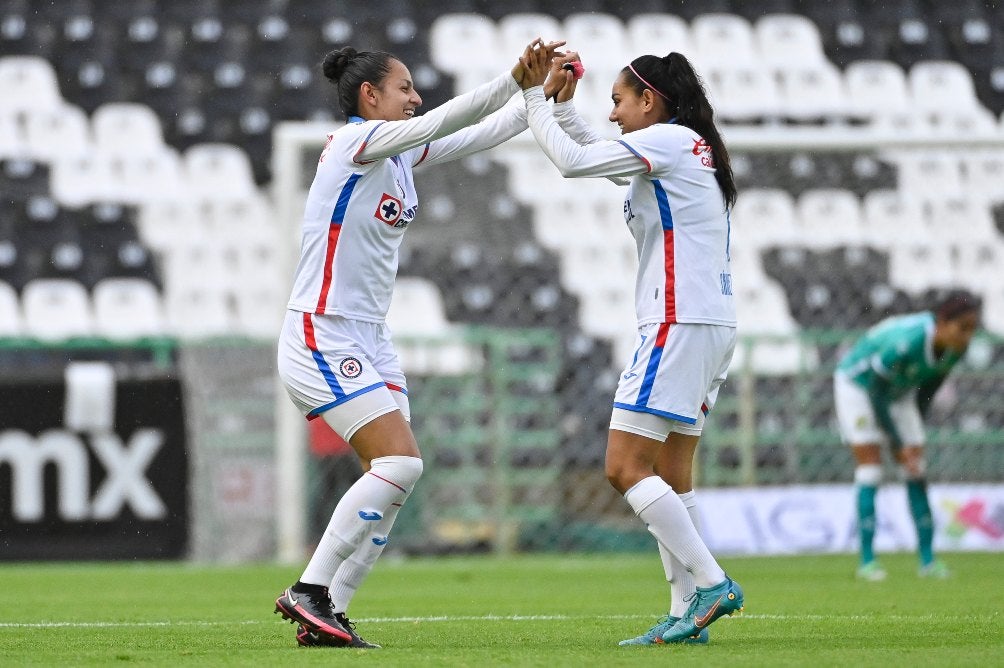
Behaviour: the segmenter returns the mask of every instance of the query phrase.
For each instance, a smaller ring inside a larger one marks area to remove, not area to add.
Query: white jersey
[[[639,261],[635,300],[638,326],[653,323],[698,323],[736,326],[729,255],[730,221],[715,174],[710,147],[692,129],[664,122],[625,135],[619,140],[569,138],[548,114],[540,87],[524,91],[530,128],[546,153],[565,176],[632,176],[624,207],[625,220],[636,241]]]
[[[368,322],[383,322],[389,308],[398,265],[398,250],[407,227],[413,222],[419,205],[411,171],[414,166],[456,159],[501,143],[526,129],[525,106],[520,103],[508,106],[478,124],[470,125],[503,106],[519,87],[508,73],[417,118],[399,121],[365,121],[359,117],[328,135],[307,199],[302,226],[301,252],[288,309],[300,312],[335,315]]]

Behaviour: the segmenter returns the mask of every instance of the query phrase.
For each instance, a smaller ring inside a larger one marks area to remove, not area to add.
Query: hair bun
[[[325,57],[322,64],[322,70],[325,77],[336,83],[342,76],[352,61],[357,55],[357,51],[352,47],[348,46],[335,51],[329,52]]]

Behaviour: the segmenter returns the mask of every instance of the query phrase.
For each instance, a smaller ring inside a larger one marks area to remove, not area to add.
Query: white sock
[[[671,584],[671,602],[670,615],[677,617],[683,617],[689,605],[687,598],[694,594],[696,585],[693,575],[667,550],[660,545],[660,553],[670,558],[670,569],[673,576],[670,580]],[[699,515],[697,508],[696,493],[692,491],[678,495],[685,507],[699,535],[701,534]]]
[[[376,523],[383,520],[394,503],[400,504],[412,490],[422,471],[422,460],[414,457],[388,456],[371,460],[371,467],[345,494],[336,506],[325,532],[300,578],[300,582],[329,586],[339,568],[356,550],[364,539],[373,529]]]
[[[345,613],[361,583],[370,572],[386,546],[389,534],[403,502],[391,505],[378,525],[370,532],[352,555],[338,568],[330,587],[330,594],[336,613]]]
[[[623,495],[635,512],[646,524],[648,529],[679,563],[684,568],[692,573],[696,586],[709,587],[725,580],[725,574],[700,537],[684,503],[678,495],[670,493],[673,489],[661,478],[654,475],[641,480]]]

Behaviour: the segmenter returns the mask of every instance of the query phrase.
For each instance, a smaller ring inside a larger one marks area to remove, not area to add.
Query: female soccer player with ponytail
[[[979,298],[963,290],[950,291],[931,311],[891,317],[877,324],[855,343],[838,364],[834,379],[835,405],[841,437],[851,447],[856,465],[854,475],[860,543],[860,561],[856,577],[870,581],[884,580],[887,574],[875,557],[873,549],[876,521],[875,499],[882,476],[882,444],[887,444],[900,465],[907,492],[908,503],[918,536],[919,576],[943,578],[949,575],[946,565],[935,559],[933,551],[934,526],[927,494],[923,418],[937,389],[964,354],[979,323],[981,304]]]
[[[365,473],[341,498],[317,547],[298,581],[276,598],[275,611],[300,626],[296,637],[300,643],[373,648],[356,633],[345,612],[353,595],[381,553],[397,514],[424,470],[420,453],[409,425],[410,412],[405,380],[385,322],[397,270],[399,246],[419,207],[411,168],[458,159],[501,143],[526,129],[525,106],[520,100],[501,109],[516,92],[524,71],[521,65],[419,117],[415,114],[422,101],[405,64],[385,52],[360,52],[348,47],[329,53],[322,64],[325,76],[337,86],[339,104],[349,123],[328,135],[304,209],[300,258],[278,348],[278,372],[292,400],[308,419],[323,418],[358,454]],[[547,62],[561,44],[536,41],[526,48],[526,59],[533,53]],[[301,490],[279,490],[294,495]]]
[[[522,84],[530,128],[544,152],[565,177],[631,177],[624,208],[626,223],[638,246],[639,270],[636,281],[637,351],[623,371],[614,401],[606,454],[606,476],[656,537],[671,593],[670,613],[643,635],[623,641],[622,645],[707,641],[706,627],[718,618],[743,608],[743,590],[723,571],[699,535],[692,479],[693,460],[706,415],[713,407],[736,344],[736,321],[729,256],[730,230],[729,211],[737,198],[728,153],[714,122],[712,108],[691,63],[678,52],[662,57],[647,55],[635,59],[620,72],[612,87],[613,110],[608,118],[622,129],[622,139],[613,142],[582,131],[571,136],[553,118],[541,87],[548,69],[546,60],[535,53],[525,57]],[[565,87],[575,85],[572,71],[567,73]],[[611,221],[611,233],[619,233],[617,221]]]

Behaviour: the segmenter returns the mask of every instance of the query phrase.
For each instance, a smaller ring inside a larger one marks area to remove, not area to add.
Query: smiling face
[[[406,120],[413,117],[417,108],[422,105],[422,99],[415,89],[410,72],[402,62],[395,59],[390,61],[389,71],[378,86],[368,82],[362,84],[360,92],[360,115],[368,120]]]
[[[611,96],[613,107],[608,119],[620,127],[622,134],[642,129],[659,122],[661,109],[657,109],[655,95],[651,90],[645,89],[640,95],[636,89],[629,81],[630,74],[626,72],[621,72],[613,84]]]

